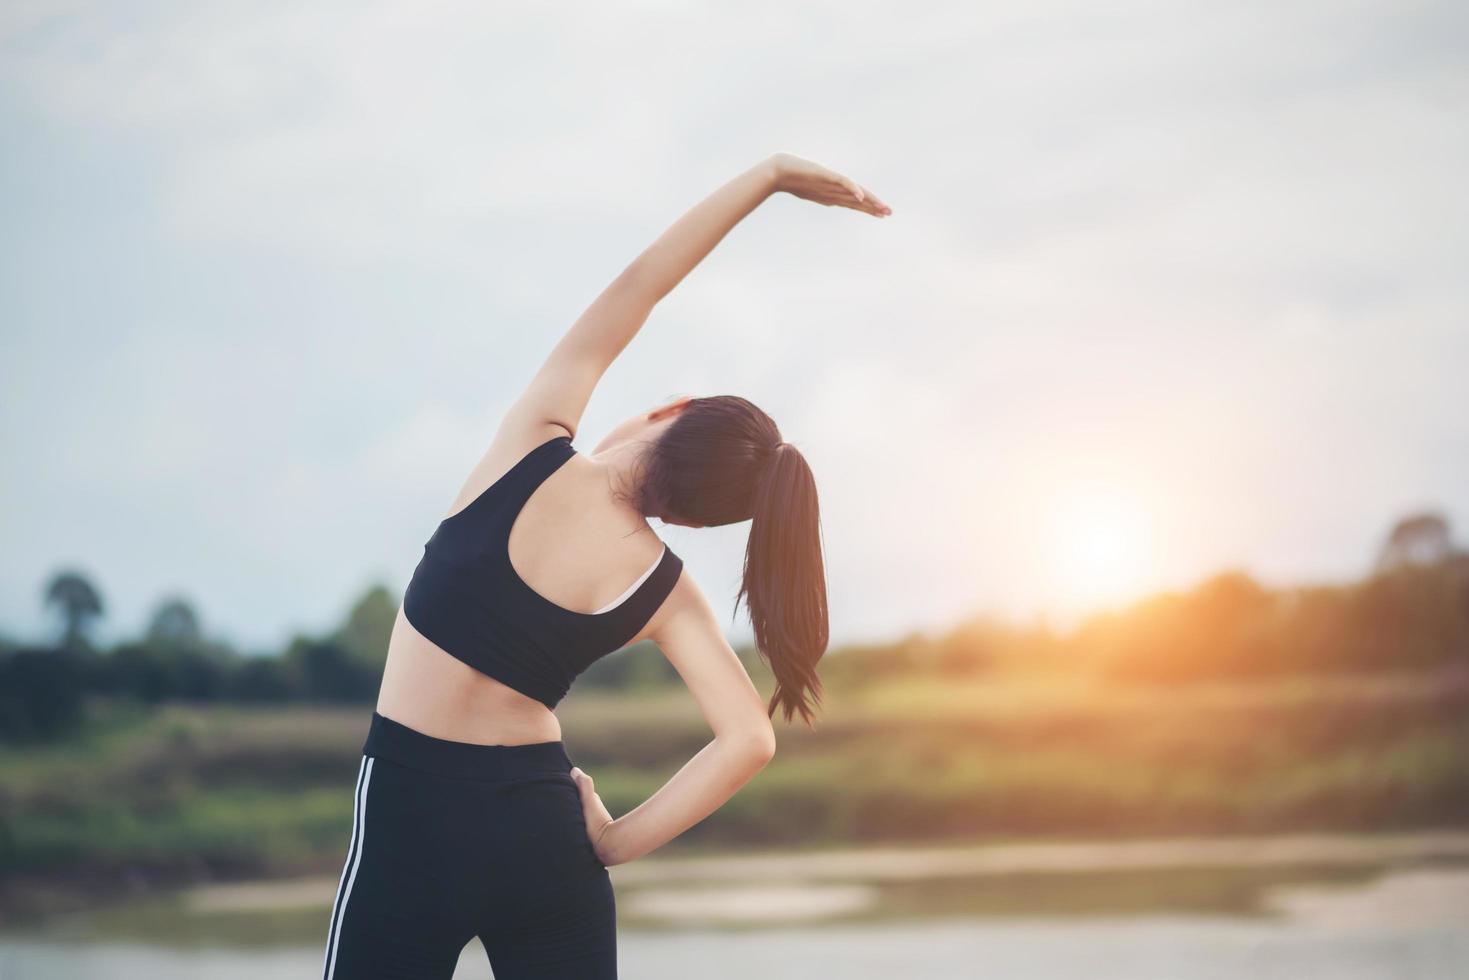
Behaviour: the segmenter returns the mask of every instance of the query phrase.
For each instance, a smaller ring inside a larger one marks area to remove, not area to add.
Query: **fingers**
[[[874,207],[874,212],[880,216],[886,216],[892,213],[891,207],[881,200],[875,195],[865,188],[862,188],[865,202]]]
[[[853,195],[844,192],[838,195],[826,196],[818,199],[820,203],[830,206],[840,206],[866,213],[876,217],[885,217],[891,214],[891,209],[884,203],[871,196],[869,192],[864,191],[865,195],[863,199],[857,199]]]
[[[811,163],[809,172],[802,174],[793,174],[782,189],[800,198],[827,206],[839,206],[860,211],[878,217],[886,217],[892,214],[892,208],[863,185],[842,174]]]
[[[829,202],[865,212],[877,217],[884,217],[891,213],[891,209],[866,188],[851,179],[837,175],[839,189],[834,199]]]

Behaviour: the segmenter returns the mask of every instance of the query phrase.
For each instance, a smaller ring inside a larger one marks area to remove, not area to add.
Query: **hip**
[[[362,751],[365,765],[371,767],[379,800],[396,814],[391,820],[402,831],[422,840],[427,851],[444,851],[452,864],[456,859],[491,872],[521,867],[528,872],[557,872],[562,876],[606,871],[590,841],[579,790],[571,774],[573,764],[561,740],[516,744],[474,744],[435,738],[374,711]]]

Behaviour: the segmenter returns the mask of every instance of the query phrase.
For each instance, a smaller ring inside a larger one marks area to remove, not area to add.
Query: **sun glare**
[[[1123,487],[1102,483],[1075,484],[1057,498],[1045,516],[1051,568],[1059,600],[1069,605],[1091,606],[1131,599],[1141,588],[1152,545],[1147,513],[1138,497]]]

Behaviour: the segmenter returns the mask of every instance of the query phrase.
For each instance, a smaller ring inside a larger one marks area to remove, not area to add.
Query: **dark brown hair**
[[[811,469],[798,449],[785,441],[771,417],[743,397],[722,395],[693,399],[642,457],[638,507],[643,514],[704,526],[719,526],[752,519],[736,610],[743,597],[751,620],[758,650],[774,674],[776,685],[767,710],[772,716],[779,706],[787,722],[798,712],[809,728],[823,689],[815,669],[828,644],[829,622],[817,490]]]

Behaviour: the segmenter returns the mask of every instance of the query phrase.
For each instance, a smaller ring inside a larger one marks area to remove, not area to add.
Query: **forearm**
[[[776,168],[773,158],[766,158],[721,186],[679,218],[629,265],[620,278],[623,283],[638,291],[650,307],[665,296],[722,241],[729,231],[776,190]]]
[[[607,825],[600,843],[608,865],[628,862],[655,850],[712,814],[760,771],[769,760],[768,749],[748,740],[716,737],[695,755],[663,786],[639,806]]]

